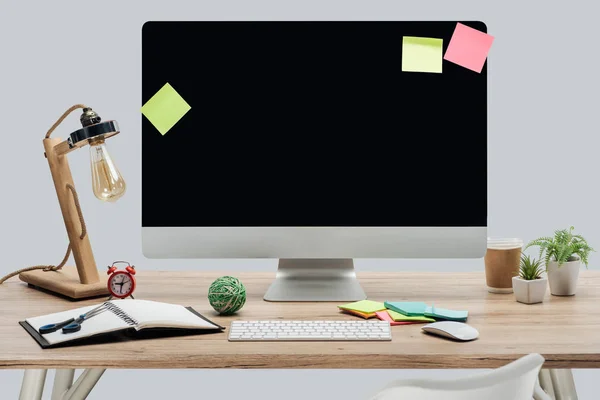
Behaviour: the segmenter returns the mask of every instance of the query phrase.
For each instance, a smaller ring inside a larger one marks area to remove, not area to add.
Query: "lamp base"
[[[107,295],[109,294],[106,281],[101,281],[97,283],[89,284],[81,284],[76,267],[64,267],[58,271],[50,271],[46,272],[42,270],[27,271],[20,274],[19,278],[23,281],[37,288],[43,289],[47,291],[59,294],[71,299],[78,300]]]

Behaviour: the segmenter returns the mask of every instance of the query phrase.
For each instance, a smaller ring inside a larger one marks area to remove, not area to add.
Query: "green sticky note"
[[[423,316],[407,316],[392,310],[387,309],[387,311],[390,316],[394,321],[399,322],[435,322],[435,319]]]
[[[407,316],[423,316],[427,308],[427,304],[423,302],[390,302],[386,301],[384,304],[387,308]]]
[[[435,306],[429,306],[425,311],[425,316],[431,317],[436,319],[440,319],[453,321],[464,322],[468,319],[468,311],[464,311],[452,310],[434,307]]]
[[[356,302],[345,304],[337,307],[343,310],[347,310],[356,311],[367,314],[372,313],[379,311],[385,310],[385,306],[383,303],[370,300],[362,300]]]
[[[409,72],[419,72],[442,73],[442,67],[443,39],[404,36],[402,48],[402,71]]]
[[[163,136],[192,108],[169,83],[166,83],[156,94],[145,103],[141,109],[142,113]]]

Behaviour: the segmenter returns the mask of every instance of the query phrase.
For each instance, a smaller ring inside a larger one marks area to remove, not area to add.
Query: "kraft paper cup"
[[[522,239],[516,238],[488,238],[487,245],[487,250],[484,258],[487,289],[491,293],[512,293],[512,277],[519,275],[520,262],[523,243]]]

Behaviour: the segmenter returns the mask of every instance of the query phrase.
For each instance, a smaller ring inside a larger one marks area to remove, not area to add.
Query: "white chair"
[[[483,400],[532,400],[552,400],[538,385],[538,374],[545,360],[540,354],[530,354],[509,364],[492,371],[482,373],[469,377],[452,380],[418,379],[396,381],[390,384],[370,400]]]

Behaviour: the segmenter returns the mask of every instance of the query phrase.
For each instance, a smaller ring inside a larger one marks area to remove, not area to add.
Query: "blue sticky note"
[[[387,308],[407,316],[423,316],[427,308],[427,304],[423,302],[387,302],[387,300],[384,304]]]
[[[452,310],[435,307],[430,307],[426,308],[424,315],[436,319],[448,320],[450,321],[465,322],[468,317],[468,311],[462,311]]]

